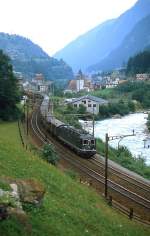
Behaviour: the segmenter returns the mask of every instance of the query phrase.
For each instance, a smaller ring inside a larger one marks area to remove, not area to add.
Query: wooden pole
[[[105,198],[107,198],[108,188],[107,177],[108,179],[108,142],[109,140],[108,133],[106,133],[105,140]]]
[[[94,107],[93,110],[93,139],[94,137],[94,127],[95,123],[94,116]]]
[[[27,131],[27,137],[28,135],[29,125],[28,121],[29,123],[29,109],[28,98],[26,102],[27,108],[27,115],[26,119]]]

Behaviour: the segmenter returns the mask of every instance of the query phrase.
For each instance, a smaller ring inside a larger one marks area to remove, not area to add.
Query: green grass
[[[150,235],[150,229],[137,223],[130,221],[125,217],[111,209],[100,196],[93,191],[89,190],[86,186],[81,185],[68,176],[62,173],[53,166],[46,163],[38,157],[33,155],[29,152],[25,152],[21,145],[16,123],[0,123],[0,176],[7,176],[24,179],[33,178],[39,180],[46,188],[46,193],[43,204],[40,208],[31,208],[28,212],[28,218],[26,223],[23,219],[11,218],[5,221],[0,221],[0,236],[23,236],[27,235],[40,236],[83,236],[87,235],[92,236],[137,236],[146,236]]]

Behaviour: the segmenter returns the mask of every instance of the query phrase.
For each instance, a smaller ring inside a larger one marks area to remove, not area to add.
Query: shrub
[[[72,179],[75,180],[77,180],[79,176],[78,177],[78,173],[73,170],[69,169],[64,172]]]
[[[42,158],[53,165],[56,165],[59,160],[59,158],[52,144],[45,144],[42,150]]]

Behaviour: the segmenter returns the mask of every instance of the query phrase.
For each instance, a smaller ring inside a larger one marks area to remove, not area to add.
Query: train
[[[74,128],[73,126],[68,125],[57,119],[50,113],[49,108],[49,97],[45,95],[42,102],[40,107],[40,111],[41,119],[42,123],[48,132],[49,132],[54,136],[62,143],[68,147],[80,156],[85,158],[89,158],[96,154],[96,139],[90,134],[84,130]]]

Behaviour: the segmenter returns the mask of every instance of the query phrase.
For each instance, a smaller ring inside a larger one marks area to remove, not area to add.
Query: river
[[[121,118],[113,119],[113,118],[95,122],[95,128],[94,130],[96,139],[97,138],[101,138],[104,142],[105,138],[105,134],[108,133],[109,136],[128,135],[132,134],[134,128],[135,136],[126,137],[121,140],[119,144],[127,147],[135,157],[141,156],[144,157],[147,165],[150,165],[150,135],[147,130],[146,124],[147,118],[148,115],[143,113],[135,113],[123,117]],[[82,120],[83,127],[87,127],[85,128],[91,133],[92,131],[91,124],[87,122],[86,125]],[[109,144],[113,147],[117,148],[119,139],[117,140],[109,141]]]

